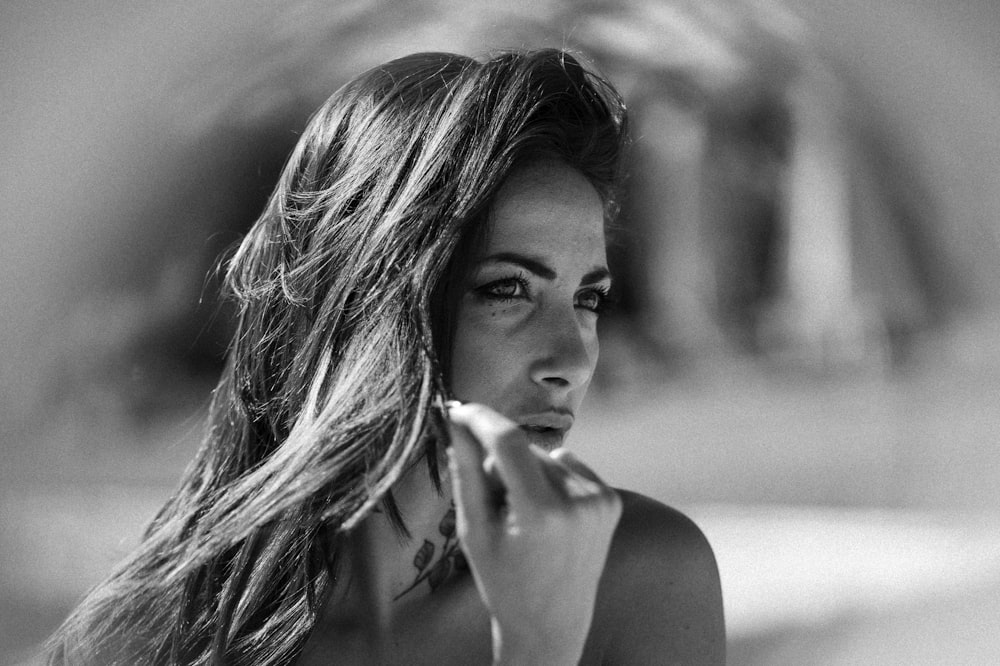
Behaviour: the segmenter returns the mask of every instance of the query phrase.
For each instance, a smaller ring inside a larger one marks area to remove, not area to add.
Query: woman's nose
[[[587,385],[595,369],[598,352],[598,341],[594,322],[583,321],[574,307],[551,312],[537,322],[533,343],[533,360],[529,370],[532,380],[538,384],[551,387],[573,389]]]

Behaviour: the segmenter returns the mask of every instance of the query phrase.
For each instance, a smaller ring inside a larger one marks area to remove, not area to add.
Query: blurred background
[[[558,46],[579,49],[621,89],[631,109],[635,144],[622,225],[611,258],[627,294],[617,313],[605,319],[601,366],[571,443],[611,481],[683,509],[700,524],[717,552],[724,588],[731,664],[996,664],[1000,610],[1000,45],[1000,11],[991,0],[603,0],[459,1],[453,0],[195,0],[179,4],[136,0],[6,0],[0,7],[0,350],[0,664],[33,663],[38,644],[129,547],[173,486],[197,445],[204,405],[220,369],[231,324],[213,270],[218,256],[251,225],[308,116],[339,84],[380,61],[423,49],[479,54],[500,47]]]

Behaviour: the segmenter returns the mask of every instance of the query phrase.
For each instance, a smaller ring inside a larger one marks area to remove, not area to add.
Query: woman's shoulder
[[[714,557],[710,544],[699,527],[683,513],[656,500],[632,491],[616,489],[622,501],[622,513],[614,537],[613,546],[616,556],[625,560],[619,564],[635,565],[650,559],[662,565],[707,567],[715,569]]]
[[[637,493],[619,489],[623,511],[615,533],[602,579],[594,621],[597,629],[605,635],[603,652],[615,663],[659,663],[724,664],[725,638],[721,591],[718,569],[712,548],[700,528],[680,511]]]

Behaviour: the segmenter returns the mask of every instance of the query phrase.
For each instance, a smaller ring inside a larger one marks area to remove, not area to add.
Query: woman
[[[179,490],[154,519],[137,551],[77,609],[53,640],[54,663],[303,664],[346,663],[723,663],[724,642],[718,577],[710,547],[696,527],[680,514],[641,496],[609,488],[561,447],[588,385],[597,357],[596,321],[610,288],[604,248],[604,224],[613,217],[625,132],[625,110],[615,90],[564,52],[503,53],[483,63],[448,54],[418,54],[372,69],[336,92],[311,120],[262,215],[230,261],[226,279],[239,307],[238,329],[212,403],[207,437]]]

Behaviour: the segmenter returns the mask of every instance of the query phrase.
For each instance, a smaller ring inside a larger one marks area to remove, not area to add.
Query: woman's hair
[[[613,216],[625,133],[625,107],[612,87],[564,51],[504,52],[484,62],[446,53],[418,53],[372,69],[335,92],[312,118],[292,154],[265,209],[228,263],[227,286],[238,307],[238,324],[223,374],[213,395],[205,440],[177,491],[151,522],[138,549],[86,598],[51,641],[53,663],[284,664],[296,659],[335,580],[339,539],[379,504],[405,533],[389,489],[409,467],[423,459],[437,487],[442,425],[439,404],[446,397],[453,315],[470,260],[486,233],[489,209],[500,186],[515,169],[537,160],[558,160],[586,175],[604,200],[607,218]]]

